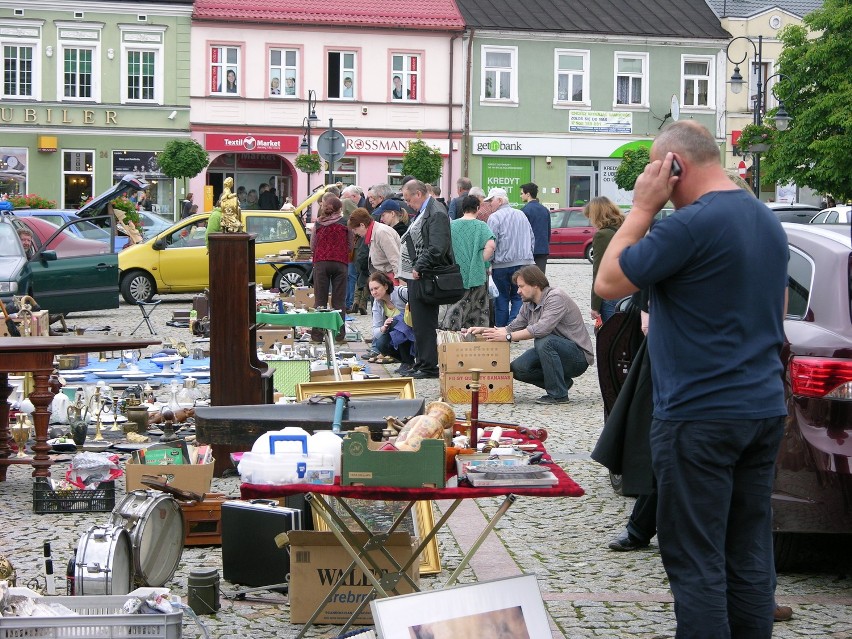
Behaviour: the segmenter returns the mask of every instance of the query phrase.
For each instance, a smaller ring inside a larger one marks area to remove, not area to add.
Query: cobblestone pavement
[[[655,542],[646,550],[618,554],[606,549],[606,543],[623,528],[633,502],[612,493],[606,471],[588,458],[603,423],[595,368],[590,368],[573,386],[569,406],[541,407],[533,401],[542,391],[517,382],[514,405],[482,405],[481,417],[549,428],[547,446],[556,461],[587,491],[580,499],[518,499],[461,579],[461,583],[527,572],[536,573],[552,621],[553,637],[643,639],[674,636],[674,618],[670,594]],[[852,637],[851,537],[826,541],[817,536],[809,539],[801,570],[779,576],[777,598],[795,609],[792,621],[775,624],[774,636],[783,639],[805,637],[835,638]],[[107,514],[32,515],[30,473],[22,467],[12,467],[0,489],[0,552],[12,558],[22,584],[40,576],[41,542],[51,540],[57,564],[65,564],[89,524],[106,522]],[[301,627],[290,625],[286,600],[273,593],[262,595],[272,602],[230,600],[228,596],[236,587],[223,581],[222,609],[214,616],[202,618],[213,638],[293,638]],[[421,579],[425,588],[438,588],[457,564],[473,530],[499,507],[499,499],[485,499],[463,504],[439,538],[443,574]],[[552,262],[547,271],[552,283],[567,289],[583,309],[587,309],[592,267],[582,260]],[[222,567],[219,547],[186,547],[170,588],[185,597],[189,572],[196,567]],[[107,324],[127,334],[139,320],[138,310],[123,304],[118,311],[81,314],[69,318],[69,325]],[[153,317],[160,336],[189,340],[187,331],[164,326],[172,310],[188,309],[190,296],[168,296]],[[417,380],[417,395],[429,399],[438,397],[438,380]],[[237,478],[215,479],[213,490],[238,495]],[[337,637],[337,627],[321,626],[308,633],[310,638]],[[186,619],[183,630],[185,637],[201,637],[199,629]],[[354,318],[364,335],[369,335],[368,316]],[[526,344],[513,345],[513,356],[525,349]],[[65,470],[59,465],[52,472],[58,478]]]

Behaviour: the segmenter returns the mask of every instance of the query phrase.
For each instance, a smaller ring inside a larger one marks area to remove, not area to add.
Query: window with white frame
[[[393,159],[388,159],[387,162],[388,168],[387,172],[388,176],[387,182],[388,186],[401,188],[403,176],[403,160],[400,158],[395,158]]]
[[[589,74],[589,51],[578,50],[556,49],[555,54],[555,104],[562,104],[583,105],[590,106]]]
[[[615,106],[648,107],[648,53],[633,53],[615,52]]]
[[[21,44],[5,41],[2,45],[3,55],[2,62],[3,66],[2,70],[3,76],[2,97],[34,97],[34,44]]]
[[[125,95],[127,101],[146,101],[150,102],[156,100],[157,66],[157,60],[158,52],[154,50],[146,50],[128,49],[126,53],[126,91]]]
[[[269,50],[269,76],[270,80],[269,95],[275,97],[288,97],[293,98],[297,96],[297,71],[298,51],[294,49],[276,49]]]
[[[63,150],[62,193],[63,208],[78,208],[89,198],[93,196],[94,172],[94,160],[95,152],[91,150],[86,151],[76,150]]]
[[[232,95],[239,94],[238,72],[240,51],[239,47],[229,46],[212,46],[210,52],[210,93],[215,94]]]
[[[332,172],[335,183],[339,182],[346,186],[357,184],[357,158],[353,157],[344,157],[336,162]],[[326,170],[325,177],[325,183],[328,184],[328,173]]]
[[[751,70],[749,78],[749,110],[753,113],[757,100],[757,90],[759,82],[766,85],[766,81],[772,74],[772,67],[771,62],[764,60],[760,66],[760,71],[758,74],[758,65],[754,60],[749,66]],[[772,96],[771,91],[762,91],[761,100],[761,112],[764,113],[772,106],[771,98]]]
[[[682,58],[682,83],[681,106],[686,108],[693,107],[712,107],[712,95],[711,91],[712,83],[711,71],[713,66],[713,58],[709,56],[695,57],[683,57]]]
[[[517,74],[516,70],[517,58],[517,47],[505,47],[483,46],[482,51],[483,66],[482,75],[481,99],[517,103]]]
[[[355,96],[356,66],[356,53],[352,51],[328,51],[327,80],[327,97],[333,99],[353,100]]]
[[[393,101],[419,101],[420,89],[420,55],[414,54],[392,54],[391,84],[391,97]]]
[[[95,48],[66,46],[63,49],[63,98],[68,99],[92,99],[94,95],[94,70]]]

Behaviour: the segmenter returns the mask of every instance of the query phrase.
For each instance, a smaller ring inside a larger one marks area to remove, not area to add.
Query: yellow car
[[[192,215],[142,243],[127,247],[119,253],[120,289],[123,298],[129,303],[148,301],[157,293],[187,293],[200,292],[209,287],[209,258],[206,245],[206,223],[210,213]],[[255,247],[257,259],[286,250],[296,251],[301,247],[309,247],[309,240],[300,219],[290,211],[249,210],[241,212],[246,232],[256,234]],[[311,264],[296,263],[277,271],[268,265],[257,265],[255,278],[267,288],[306,283],[311,271]]]

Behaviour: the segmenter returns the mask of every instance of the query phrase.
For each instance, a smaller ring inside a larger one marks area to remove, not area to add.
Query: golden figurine
[[[232,192],[234,184],[233,178],[229,177],[224,180],[224,189],[220,198],[219,205],[221,212],[221,231],[227,233],[238,233],[243,231],[243,225],[241,219],[241,211],[239,203],[238,196]]]

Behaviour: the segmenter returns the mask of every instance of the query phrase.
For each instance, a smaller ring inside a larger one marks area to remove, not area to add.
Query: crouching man
[[[569,402],[568,392],[573,384],[573,378],[582,374],[594,361],[592,342],[579,307],[564,290],[550,287],[547,277],[537,266],[529,265],[521,268],[513,274],[512,280],[522,300],[523,304],[518,316],[505,328],[472,327],[465,332],[472,334],[482,334],[489,341],[502,341],[515,342],[532,339],[534,345],[513,361],[510,367],[515,379],[545,389],[547,394],[535,401],[540,404],[560,404]]]

